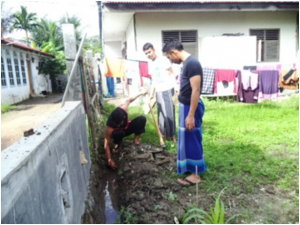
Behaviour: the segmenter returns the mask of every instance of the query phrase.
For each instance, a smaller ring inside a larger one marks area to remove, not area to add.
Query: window
[[[183,45],[184,50],[185,50],[197,58],[198,58],[198,48],[197,35],[197,31],[195,30],[189,30],[187,31],[162,31],[163,44],[168,40],[171,38],[177,38]]]
[[[7,48],[6,51],[7,64],[9,79],[10,85],[14,85],[14,77],[13,73],[12,62],[9,50]]]
[[[4,62],[2,55],[1,57],[1,85],[2,87],[6,87],[7,86],[5,73]]]
[[[250,32],[250,36],[256,36],[257,38],[256,50],[257,54],[257,62],[274,62],[279,61],[279,43],[280,45],[279,38],[279,29],[251,29]]]
[[[17,55],[16,51],[13,52],[14,58],[14,62],[16,77],[17,81],[17,85],[21,85],[21,80],[20,76],[19,63],[18,55]]]
[[[22,53],[20,53],[20,55],[21,61],[20,59],[21,65],[21,70],[22,76],[23,84],[26,84],[27,83],[26,78],[25,65],[24,58]]]

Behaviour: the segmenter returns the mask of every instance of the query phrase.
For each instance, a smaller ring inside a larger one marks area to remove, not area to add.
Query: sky
[[[21,5],[27,7],[27,12],[32,13],[36,13],[38,18],[45,18],[56,22],[61,18],[67,14],[71,17],[74,15],[81,19],[81,25],[80,29],[82,36],[87,32],[87,37],[99,35],[99,20],[98,9],[96,1],[86,0],[79,1],[77,0],[69,1],[71,0],[63,1],[56,1],[42,0],[30,1],[22,0],[22,1],[11,0],[9,1],[4,1],[4,12],[9,12],[12,14],[17,11],[21,11]],[[11,37],[19,39],[25,37],[25,32],[20,31],[8,34],[4,37]]]

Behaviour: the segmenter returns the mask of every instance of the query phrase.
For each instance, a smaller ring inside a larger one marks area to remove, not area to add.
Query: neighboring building
[[[101,35],[103,39],[105,55],[114,55],[115,57],[140,60],[147,60],[141,48],[147,42],[151,42],[159,52],[162,48],[164,41],[171,37],[176,37],[180,39],[186,50],[196,56],[204,66],[211,66],[217,68],[223,68],[228,67],[238,69],[244,65],[276,63],[287,64],[297,63],[299,59],[299,1],[214,1],[210,0],[174,1],[143,0],[137,1],[112,1],[106,0],[98,3],[101,8],[100,13],[100,26],[102,30]]]
[[[14,104],[29,98],[31,94],[32,95],[40,95],[43,91],[52,92],[51,81],[49,75],[39,74],[37,69],[38,65],[42,58],[54,58],[55,55],[47,53],[41,51],[16,42],[10,40],[5,38],[1,38],[1,104]]]

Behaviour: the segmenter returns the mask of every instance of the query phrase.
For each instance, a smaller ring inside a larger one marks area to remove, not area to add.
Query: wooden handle
[[[157,132],[159,137],[160,145],[162,146],[164,145],[164,141],[161,134],[158,124],[156,119],[152,108],[150,103],[147,105],[149,105],[150,111],[151,113],[156,126]]]

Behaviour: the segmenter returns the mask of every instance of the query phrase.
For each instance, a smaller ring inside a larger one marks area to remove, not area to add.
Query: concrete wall
[[[64,107],[38,127],[34,129],[35,133],[28,137],[24,137],[1,153],[1,223],[18,223],[39,224],[46,223],[50,224],[73,223],[81,223],[81,217],[84,211],[85,201],[87,195],[91,161],[89,155],[88,142],[86,128],[86,119],[83,107],[80,102],[68,102]],[[83,151],[88,162],[87,164],[81,164],[80,157],[80,151]]]
[[[136,13],[136,24],[137,52],[133,44],[128,45],[127,53],[130,54],[130,58],[142,60],[147,60],[142,50],[142,46],[147,42],[151,42],[155,47],[158,52],[160,52],[162,48],[162,31],[181,30],[198,30],[198,44],[199,55],[201,55],[200,40],[206,37],[215,37],[222,36],[223,33],[244,33],[245,36],[249,36],[250,29],[280,29],[280,63],[286,63],[295,62],[297,59],[297,40],[296,36],[297,24],[297,12],[284,12],[280,11],[260,12],[247,12],[244,11],[240,12],[151,12]],[[126,32],[126,36],[131,38],[126,42],[131,44],[132,40],[133,30],[129,26]]]

